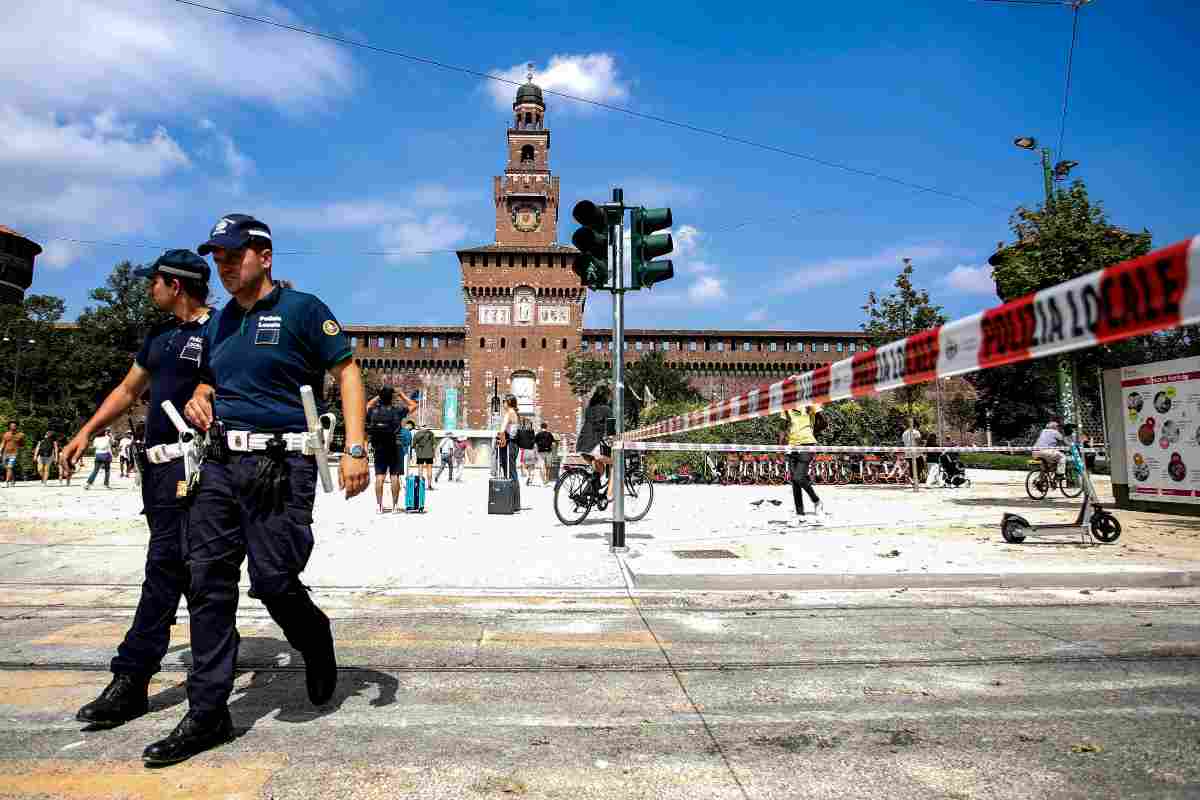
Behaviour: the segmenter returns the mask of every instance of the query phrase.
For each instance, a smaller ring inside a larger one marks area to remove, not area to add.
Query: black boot
[[[302,653],[305,662],[307,691],[310,701],[315,705],[323,705],[331,699],[336,688],[338,677],[334,646],[331,634],[327,633],[324,642],[319,647],[310,649]]]
[[[231,739],[234,732],[231,718],[227,709],[214,712],[189,711],[169,736],[148,746],[143,753],[144,764],[148,766],[163,766],[178,763],[208,749]]]
[[[107,728],[118,726],[146,713],[148,709],[148,692],[149,676],[117,673],[97,699],[79,709],[76,715],[76,720],[96,726]]]

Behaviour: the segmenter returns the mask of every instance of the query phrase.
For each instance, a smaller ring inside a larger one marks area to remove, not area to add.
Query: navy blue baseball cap
[[[251,237],[272,241],[269,226],[249,215],[241,214],[227,214],[220,219],[211,230],[209,239],[198,247],[198,253],[202,256],[209,254],[215,248],[233,250],[246,246]]]
[[[187,249],[173,249],[165,251],[150,267],[142,267],[133,271],[134,276],[145,278],[149,278],[158,272],[180,278],[187,278],[207,282],[210,276],[210,268],[204,259]]]

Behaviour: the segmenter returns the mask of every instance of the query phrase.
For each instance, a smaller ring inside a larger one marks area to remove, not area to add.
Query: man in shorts
[[[375,455],[375,490],[378,514],[384,513],[383,485],[386,478],[391,477],[393,512],[398,505],[403,471],[400,456],[401,448],[397,440],[397,435],[403,424],[404,417],[416,410],[417,404],[400,391],[401,406],[394,403],[395,390],[391,387],[384,387],[378,396],[368,404],[367,431]]]
[[[423,427],[415,432],[413,436],[413,448],[415,453],[418,474],[423,477],[428,490],[433,490],[433,475],[432,468],[436,446],[436,438],[432,430]]]
[[[14,421],[9,423],[8,429],[0,440],[0,458],[6,471],[5,480],[9,487],[14,486],[14,476],[19,452],[24,443],[25,435],[18,431],[18,424]]]
[[[38,473],[43,486],[47,485],[51,465],[57,460],[59,452],[58,442],[51,432],[47,431],[42,439],[35,448],[35,459]]]
[[[544,485],[549,483],[549,463],[556,441],[553,435],[548,429],[548,424],[543,421],[540,431],[536,434],[535,439],[537,465]]]

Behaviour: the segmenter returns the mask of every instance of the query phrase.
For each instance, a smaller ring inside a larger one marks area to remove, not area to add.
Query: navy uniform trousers
[[[181,458],[167,463],[147,465],[142,476],[142,498],[150,534],[142,591],[132,624],[111,663],[111,672],[149,676],[158,672],[169,646],[170,626],[174,624],[180,599],[189,589],[189,576],[184,556],[183,537],[185,532],[187,508],[184,500],[177,497],[177,484],[184,479],[184,463]]]
[[[189,606],[193,668],[188,680],[189,705],[195,711],[217,711],[225,708],[232,691],[239,639],[235,626],[242,559],[247,558],[251,597],[261,600],[289,643],[301,653],[332,644],[329,619],[313,602],[299,578],[315,545],[311,528],[316,478],[315,458],[291,452],[284,457],[286,481],[280,504],[255,500],[255,479],[263,453],[232,453],[227,463],[206,461],[189,517],[187,539],[187,561],[191,574]]]

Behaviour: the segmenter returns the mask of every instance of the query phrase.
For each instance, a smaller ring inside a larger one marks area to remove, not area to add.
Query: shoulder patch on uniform
[[[339,325],[333,320],[326,320],[322,326],[324,333],[330,336],[336,336],[340,331]]]

